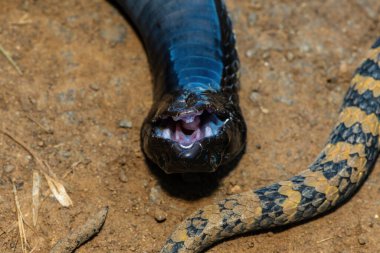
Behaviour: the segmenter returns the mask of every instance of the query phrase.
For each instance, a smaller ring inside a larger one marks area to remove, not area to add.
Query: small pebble
[[[274,164],[274,167],[278,170],[279,170],[283,171],[285,168],[286,167],[282,164]]]
[[[250,13],[248,17],[248,25],[250,26],[254,26],[257,20],[257,16],[256,13]]]
[[[257,1],[251,1],[251,6],[253,9],[260,10],[262,7],[261,3],[260,3]]]
[[[247,50],[245,54],[247,56],[245,57],[252,58],[255,54],[255,50],[254,49],[250,49],[248,50]]]
[[[251,92],[250,96],[250,100],[253,102],[259,102],[259,101],[261,97],[260,93],[256,91],[252,91],[254,92]]]
[[[346,62],[342,61],[339,67],[339,72],[343,74],[348,72],[348,66]]]
[[[270,55],[269,52],[264,52],[262,55],[262,59],[266,60],[267,59],[268,59]],[[266,65],[265,63],[268,63],[266,62],[263,64]],[[269,63],[268,64],[269,66]]]
[[[261,109],[262,113],[267,114],[269,113],[269,110],[266,108],[262,106],[260,106],[260,111]]]
[[[363,234],[359,236],[358,241],[360,245],[365,245],[367,243],[367,239]]]
[[[160,204],[159,203],[161,202],[161,195],[160,197],[161,193],[160,194],[161,190],[161,187],[159,186],[155,186],[156,187],[152,187],[150,190],[149,198],[152,203]]]
[[[64,104],[74,104],[76,100],[77,92],[76,90],[72,89],[68,89],[68,90],[64,92],[60,92],[57,96],[57,99],[59,103]]]
[[[124,119],[119,122],[119,127],[122,128],[132,128],[132,123],[131,121],[127,119]]]
[[[61,150],[57,153],[62,157],[66,158],[70,158],[71,156],[71,152],[68,150]]]
[[[126,177],[125,171],[124,169],[120,169],[119,175],[119,179],[121,182],[126,183],[128,180],[127,175]]]
[[[100,88],[98,84],[94,83],[92,83],[91,85],[90,83],[90,88],[95,91],[101,90],[100,89]]]
[[[119,157],[118,160],[119,165],[122,166],[126,165],[128,160],[127,161],[127,157],[123,155],[124,156]]]
[[[305,43],[304,43],[300,45],[300,49],[301,53],[307,53],[311,51],[311,48],[309,44]]]
[[[294,59],[294,54],[291,52],[287,52],[286,57],[287,60],[289,61],[293,61]]]
[[[229,193],[230,194],[236,194],[241,192],[241,187],[238,185],[234,185],[234,186],[230,188]]]
[[[253,241],[249,241],[247,244],[247,247],[250,248],[254,248],[255,244]]]
[[[127,32],[124,26],[118,25],[107,25],[109,26],[105,27],[100,31],[100,35],[106,40],[112,44],[122,43],[125,41],[127,34]]]
[[[282,103],[290,106],[294,104],[294,100],[290,98],[282,96],[278,96],[274,98],[274,101]]]
[[[15,186],[17,190],[22,190],[24,185],[24,181],[18,180],[15,182]]]
[[[4,172],[9,173],[13,171],[15,167],[14,165],[8,164],[9,165],[5,165],[4,168]]]
[[[167,218],[167,214],[165,212],[158,208],[156,208],[154,214],[154,219],[159,223],[160,223],[164,222]]]

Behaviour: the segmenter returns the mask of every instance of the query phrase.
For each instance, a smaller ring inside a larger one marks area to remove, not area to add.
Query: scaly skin
[[[145,155],[167,173],[214,172],[219,167],[234,161],[244,149],[246,141],[246,126],[240,110],[237,92],[239,84],[238,73],[239,63],[231,21],[229,17],[223,0],[117,0],[121,8],[129,17],[139,33],[146,50],[149,60],[154,80],[154,100],[150,111],[143,124],[141,132],[142,147]],[[213,135],[194,142],[189,148],[185,148],[175,141],[175,133],[171,132],[170,138],[163,138],[163,124],[173,131],[174,127],[163,123],[167,119],[173,117],[177,118],[186,113],[194,114],[208,111],[215,116],[222,122],[220,129],[213,129]]]
[[[379,149],[380,91],[380,37],[372,47],[368,54],[366,59],[356,72],[352,80],[351,85],[344,99],[338,122],[334,128],[325,147],[308,169],[289,179],[255,190],[231,196],[216,204],[207,206],[197,211],[184,220],[171,235],[162,249],[161,253],[171,253],[200,252],[220,240],[246,232],[270,228],[293,223],[309,219],[317,215],[321,215],[348,200],[360,186],[370,171],[377,157]]]

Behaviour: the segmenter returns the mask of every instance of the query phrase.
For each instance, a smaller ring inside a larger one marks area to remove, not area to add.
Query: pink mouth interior
[[[176,117],[170,117],[166,119],[161,122],[160,127],[157,127],[155,132],[157,136],[162,138],[171,140],[175,142],[179,143],[182,148],[191,148],[194,143],[205,138],[214,136],[218,133],[223,123],[216,115],[205,111],[200,112],[196,112],[184,113]]]

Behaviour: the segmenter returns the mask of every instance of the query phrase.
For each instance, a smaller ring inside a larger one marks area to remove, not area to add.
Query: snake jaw
[[[173,116],[167,117],[159,122],[157,127],[155,127],[155,133],[156,137],[165,139],[179,144],[179,146],[185,149],[191,148],[194,144],[194,143],[202,140],[205,138],[209,138],[219,134],[220,130],[224,123],[216,114],[211,112],[208,110],[204,110],[200,111],[186,112],[177,116]]]
[[[166,94],[152,106],[152,108],[142,127],[141,133],[143,149],[146,156],[168,174],[175,173],[183,173],[214,172],[219,167],[227,164],[235,159],[244,150],[246,137],[246,128],[238,103],[237,98],[228,93],[218,92],[210,92],[196,93],[186,90],[182,90]]]

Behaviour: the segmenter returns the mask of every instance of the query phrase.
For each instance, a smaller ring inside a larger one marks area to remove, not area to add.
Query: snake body
[[[257,231],[306,220],[325,213],[348,200],[364,181],[371,169],[379,153],[380,115],[380,37],[371,48],[365,60],[355,73],[348,91],[344,99],[338,121],[329,137],[326,145],[317,158],[306,170],[291,178],[262,188],[231,196],[215,204],[207,206],[195,212],[178,225],[161,250],[163,253],[186,252],[200,252],[222,239],[250,231]],[[193,24],[193,18],[206,11],[206,20],[213,19],[213,23],[206,23],[217,29],[211,31],[222,31],[223,37],[211,32],[209,38],[217,42],[215,52],[220,51],[223,64],[220,85],[214,87],[216,93],[226,92],[232,103],[237,103],[236,91],[237,85],[237,54],[233,47],[234,41],[230,23],[223,2],[210,0],[176,1],[172,0],[136,1],[119,1],[138,28],[141,34],[151,60],[152,68],[160,68],[155,72],[157,99],[152,111],[156,112],[160,103],[167,111],[169,100],[162,99],[166,93],[173,94],[172,83],[167,78],[172,77],[174,63],[168,63],[167,67],[157,66],[168,60],[167,55],[160,57],[155,55],[160,53],[153,41],[169,35],[155,33],[155,25],[160,27],[160,17],[181,17],[192,22],[187,22],[180,18],[178,30],[184,24]],[[243,144],[242,135],[238,135],[239,148],[233,150],[240,151]],[[241,117],[238,115],[240,130],[245,130]],[[240,115],[240,111],[235,104],[233,113]],[[152,154],[148,155],[155,161],[161,160]],[[179,53],[178,57],[190,55],[185,53]],[[170,47],[162,52],[170,53]],[[229,108],[225,102],[221,107]],[[189,85],[190,90],[197,87]],[[185,89],[173,89],[182,92]],[[163,30],[169,33],[174,30]],[[172,16],[170,11],[177,13]],[[201,93],[206,96],[211,93]],[[219,101],[207,100],[213,103]],[[165,83],[171,84],[166,88]],[[173,19],[172,24],[178,22]],[[149,28],[146,32],[141,30]],[[194,34],[194,40],[198,39]],[[212,46],[206,43],[206,47]]]
[[[190,172],[211,172],[235,159],[244,149],[246,136],[246,126],[240,111],[237,93],[239,61],[235,47],[235,39],[225,6],[222,1],[198,0],[187,1],[169,0],[118,0],[121,6],[138,30],[146,49],[154,79],[154,101],[149,114],[143,124],[141,134],[143,150],[147,157],[160,167],[167,173]]]
[[[338,122],[332,132],[325,147],[314,162],[306,170],[291,178],[262,188],[231,196],[216,204],[207,206],[197,211],[184,220],[175,230],[169,238],[161,251],[166,253],[181,252],[200,252],[220,240],[242,233],[261,230],[306,220],[326,212],[348,200],[360,186],[367,176],[375,161],[379,152],[380,102],[380,37],[369,51],[368,57],[357,70],[352,80],[351,85],[344,99]]]

